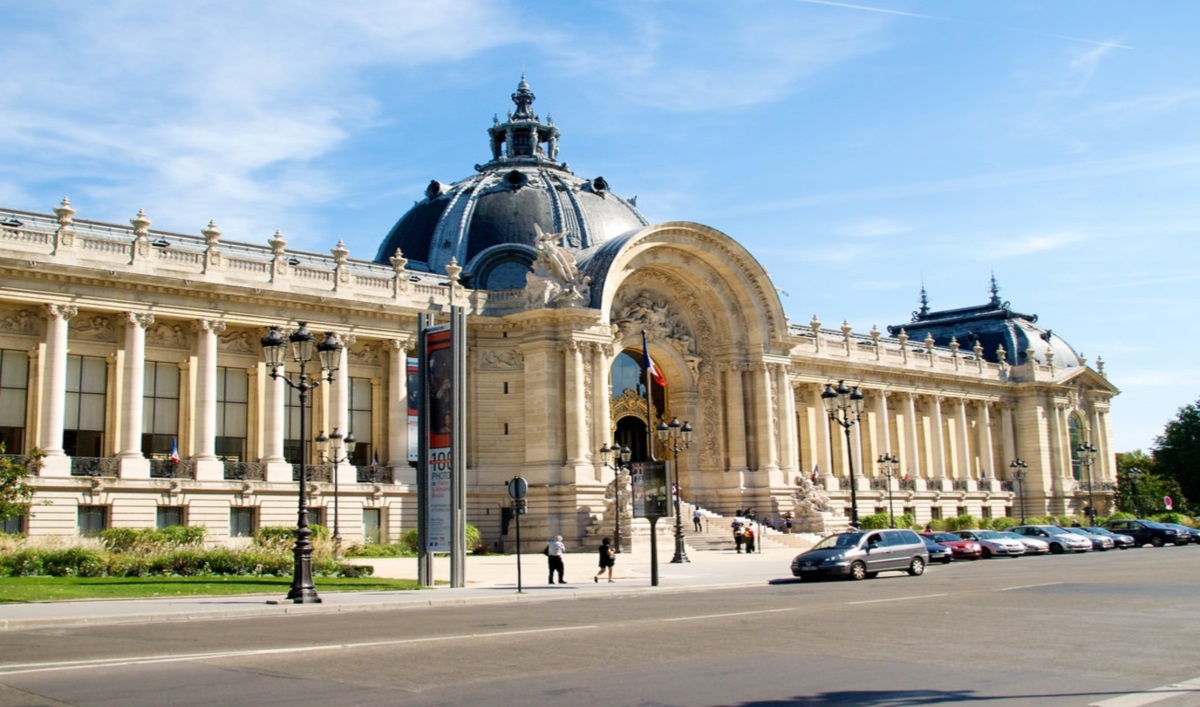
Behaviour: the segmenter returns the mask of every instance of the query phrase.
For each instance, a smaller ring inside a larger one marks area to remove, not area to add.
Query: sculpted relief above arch
[[[695,339],[690,328],[683,318],[673,311],[664,299],[655,299],[647,290],[642,290],[615,307],[617,314],[613,320],[622,338],[629,338],[644,332],[648,339],[668,344],[678,352],[685,362],[694,378],[699,377],[699,368],[704,358],[698,354],[695,345]]]

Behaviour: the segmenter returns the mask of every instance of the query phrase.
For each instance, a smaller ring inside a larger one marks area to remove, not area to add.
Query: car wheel
[[[950,555],[946,555],[942,560],[943,565],[944,564],[949,564],[952,562],[952,558]]]
[[[992,556],[992,552],[988,549],[986,548],[982,550],[982,557],[985,559],[990,559]]]
[[[1151,545],[1154,547],[1163,547],[1165,543],[1161,537],[1156,536],[1151,539]]]
[[[912,576],[918,576],[923,574],[925,570],[925,562],[920,557],[916,557],[911,560],[908,570],[908,574]]]
[[[865,564],[861,562],[855,562],[850,566],[849,577],[855,581],[860,581],[867,578],[868,573],[867,573]]]
[[[1050,549],[1053,554],[1061,554],[1065,551],[1062,545],[1058,543],[1051,543]]]

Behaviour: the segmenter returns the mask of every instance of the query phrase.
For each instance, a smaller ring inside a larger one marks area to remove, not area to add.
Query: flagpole
[[[646,419],[647,425],[646,429],[647,435],[647,460],[654,461],[655,459],[653,443],[655,435],[655,429],[652,419],[652,378],[649,366],[643,366],[644,370],[646,390],[647,415]],[[646,350],[644,339],[644,351]]]

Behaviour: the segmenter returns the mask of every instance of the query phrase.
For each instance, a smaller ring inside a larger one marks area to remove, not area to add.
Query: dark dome
[[[929,311],[927,295],[922,287],[921,309],[913,313],[913,319],[908,324],[888,326],[889,334],[896,335],[903,329],[912,341],[919,341],[932,334],[936,346],[947,346],[953,338],[965,350],[972,350],[977,342],[981,345],[983,359],[997,364],[997,348],[1003,346],[1007,364],[1025,365],[1030,351],[1035,362],[1045,364],[1051,360],[1047,353],[1052,352],[1053,365],[1063,368],[1081,367],[1081,363],[1078,355],[1068,343],[1051,330],[1037,326],[1037,316],[1011,311],[1009,303],[1000,301],[999,290],[993,277],[990,303],[981,306],[939,311]]]
[[[415,204],[397,223],[380,246],[375,261],[386,264],[399,248],[411,269],[442,273],[453,257],[464,269],[463,276],[472,287],[483,289],[522,288],[525,274],[536,257],[536,226],[548,233],[564,234],[562,245],[576,252],[596,246],[620,234],[649,225],[632,200],[626,200],[611,192],[603,178],[583,179],[572,174],[565,163],[558,162],[558,131],[549,115],[544,125],[530,109],[535,98],[523,76],[512,98],[517,107],[502,124],[496,117],[489,131],[492,160],[475,168],[478,174],[448,185],[433,180],[426,190],[425,199]]]

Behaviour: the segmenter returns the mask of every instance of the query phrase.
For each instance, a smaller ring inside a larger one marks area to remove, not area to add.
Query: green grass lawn
[[[275,593],[286,595],[290,588],[292,579],[288,577],[223,576],[215,577],[145,577],[131,578],[109,577],[92,578],[35,576],[37,577],[0,577],[0,603],[21,603],[39,601],[57,601],[91,599],[115,599]],[[313,580],[319,592],[340,591],[392,591],[421,589],[416,580],[376,578],[342,578],[320,577]]]

